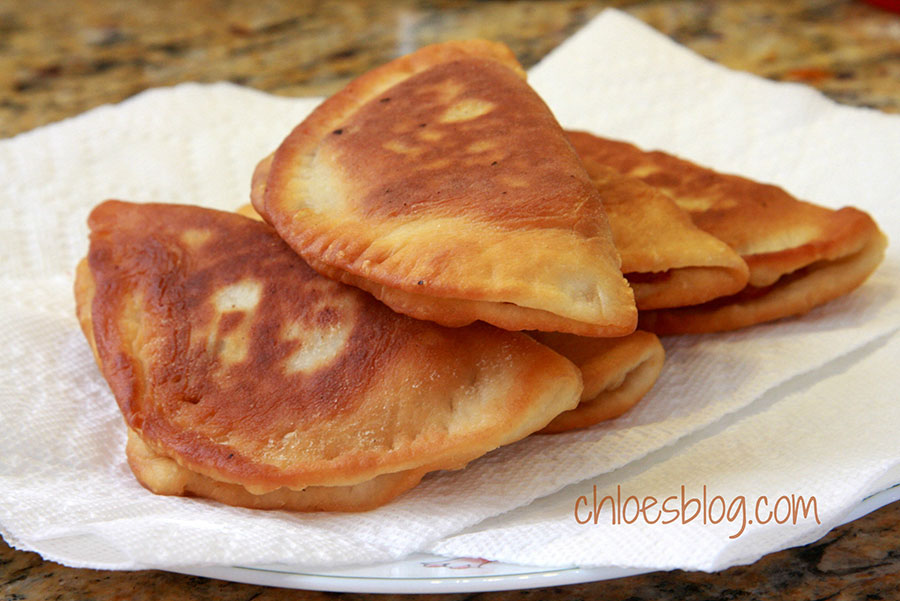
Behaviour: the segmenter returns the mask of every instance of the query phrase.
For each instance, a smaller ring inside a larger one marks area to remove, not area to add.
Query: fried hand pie
[[[738,292],[746,286],[748,279],[748,265],[728,245],[694,225],[688,215],[665,194],[637,178],[623,175],[603,162],[604,141],[588,133],[568,131],[568,136],[602,197],[615,244],[622,260],[622,271],[633,289],[638,310],[643,310],[693,305]]]
[[[79,319],[129,428],[128,458],[135,475],[149,489],[162,494],[195,495],[248,507],[352,511],[370,509],[411,488],[427,471],[458,468],[489,451],[545,427],[556,415],[577,405],[582,387],[579,370],[569,361],[525,335],[482,324],[450,329],[396,314],[364,292],[318,275],[265,224],[238,215],[194,207],[109,201],[90,214],[91,243],[87,259],[79,266],[75,289]]]
[[[887,240],[869,214],[852,207],[833,210],[796,199],[781,188],[734,175],[724,174],[659,151],[646,152],[629,143],[598,138],[593,146],[595,160],[624,174],[637,177],[671,197],[698,227],[726,243],[744,259],[749,268],[748,285],[738,293],[693,306],[641,312],[641,327],[661,334],[696,333],[730,330],[805,312],[860,286],[882,260]]]
[[[506,46],[483,40],[432,45],[367,73],[324,102],[257,168],[251,194],[254,206],[288,244],[319,272],[368,291],[398,312],[454,327],[480,320],[511,330],[537,329],[597,336],[621,336],[633,331],[637,318],[632,293],[622,275],[599,195],[552,113],[526,82],[523,70]]]
[[[654,385],[662,369],[665,352],[658,338],[654,334],[638,330],[627,336],[618,338],[590,338],[561,333],[537,332],[532,333],[533,337],[570,360],[581,370],[584,384],[581,400],[577,407],[561,414],[543,429],[542,433],[556,433],[586,427],[621,416],[635,405]]]
[[[664,358],[664,350],[656,335],[643,331],[636,331],[627,336],[612,338],[594,338],[554,332],[529,332],[533,338],[573,362],[582,372],[583,390],[578,407],[559,415],[540,432],[554,433],[587,427],[622,415],[637,403],[653,386],[661,371]],[[237,209],[237,213],[257,220],[261,218],[251,205],[244,205]]]

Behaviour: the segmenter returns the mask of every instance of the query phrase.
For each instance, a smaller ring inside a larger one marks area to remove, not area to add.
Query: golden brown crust
[[[251,204],[247,206],[240,207],[237,212],[247,217],[259,220],[264,219],[256,207],[263,207],[266,184],[271,168],[274,157],[274,152],[258,162],[254,170],[251,181],[251,190],[250,194]]]
[[[770,285],[783,275],[820,260],[832,260],[857,251],[869,240],[875,225],[868,215],[856,209],[846,208],[836,211],[796,199],[781,188],[734,175],[720,173],[661,151],[644,151],[630,143],[595,137],[592,148],[595,160],[624,174],[637,177],[671,197],[691,218],[698,227],[726,243],[747,261],[750,271],[749,284],[757,287]]]
[[[746,263],[725,243],[695,226],[688,215],[663,193],[637,178],[623,175],[605,163],[606,141],[586,132],[566,131],[568,136],[602,198],[614,241],[622,260],[622,270],[633,289],[638,309],[643,310],[698,304],[718,297],[736,293],[748,283],[748,269]]]
[[[371,510],[387,503],[418,484],[424,473],[421,469],[380,475],[373,479],[356,485],[341,487],[313,486],[298,490],[283,487],[261,494],[255,494],[238,484],[222,482],[189,470],[173,459],[156,451],[145,442],[136,431],[129,429],[126,454],[129,465],[138,481],[150,491],[160,495],[193,496],[211,499],[225,504],[256,509],[277,509],[308,512],[321,511],[354,512]]]
[[[593,326],[593,335],[623,335],[632,331],[637,318],[631,291],[618,268],[619,262],[596,190],[549,110],[524,81],[524,74],[507,51],[488,43],[431,46],[361,77],[317,108],[255,172],[252,194],[255,207],[292,247],[318,269],[346,272],[353,281],[366,280],[373,295],[388,290],[400,293],[379,298],[401,312],[415,304],[418,316],[441,322],[447,302],[430,310],[428,298],[461,301],[481,319],[491,322],[503,307],[519,307],[559,316],[559,324],[516,322],[517,315],[507,316],[502,327],[517,329],[538,327],[563,330],[572,322]],[[482,316],[478,311],[489,303],[490,311]]]
[[[612,339],[590,338],[559,333],[535,332],[531,334],[536,339],[572,361],[582,372],[584,387],[581,401],[575,409],[562,413],[543,429],[541,433],[557,433],[590,426],[622,415],[634,406],[654,385],[662,369],[665,353],[659,340],[654,334],[638,330],[629,336]]]
[[[741,292],[696,305],[641,312],[640,327],[661,334],[696,333],[730,330],[805,312],[852,290],[861,284],[882,260],[886,240],[870,216],[852,207],[833,210],[798,200],[777,186],[759,183],[742,177],[720,173],[659,151],[646,152],[629,143],[597,138],[592,143],[593,160],[624,174],[637,177],[672,197],[698,227],[722,240],[741,255],[749,267],[748,286]]]
[[[259,214],[254,208],[252,204],[246,204],[241,206],[236,209],[236,213],[245,217],[258,221],[263,221],[262,217]]]
[[[97,347],[98,361],[128,424],[148,445],[189,471],[224,484],[238,484],[256,496],[282,487],[347,486],[365,482],[387,473],[456,468],[494,448],[526,436],[576,404],[581,390],[580,373],[571,363],[525,336],[481,324],[454,330],[397,315],[361,291],[320,277],[283,243],[269,226],[234,214],[178,205],[137,205],[111,201],[98,206],[89,217],[92,232],[87,271],[80,268],[76,291],[77,308],[85,330]]]
[[[633,289],[639,310],[649,310],[661,308],[670,308],[698,304],[741,290],[746,284],[747,264],[742,262],[743,267],[698,266],[684,267],[676,267],[660,272],[632,272],[625,275]]]
[[[622,415],[637,403],[653,386],[661,371],[664,358],[664,349],[655,334],[638,330],[627,336],[618,338],[596,338],[552,332],[531,331],[531,336],[573,362],[581,370],[584,387],[579,405],[574,409],[561,413],[541,433],[554,433],[587,427]],[[238,213],[256,219],[261,219],[251,205],[244,205],[238,209]],[[696,285],[701,275],[688,279]],[[453,313],[454,307],[448,307],[448,315]]]
[[[504,329],[514,330],[527,323],[530,329],[541,331],[551,331],[561,323],[565,323],[564,329],[568,332],[585,336],[597,336],[597,326],[563,318],[543,311],[515,306],[499,306],[495,303],[451,299],[429,298],[378,285],[370,281],[330,267],[326,265],[309,262],[317,271],[331,278],[367,291],[398,312],[419,319],[428,320],[450,327],[461,327],[480,319]],[[256,220],[263,219],[250,204],[238,208],[237,213]],[[691,278],[692,283],[696,282],[696,278]],[[610,331],[611,337],[616,331]]]
[[[312,261],[310,264],[321,273],[331,278],[367,291],[398,312],[415,318],[432,321],[448,327],[458,327],[467,325],[478,319],[482,319],[504,329],[514,330],[526,323],[530,329],[541,331],[552,331],[564,318],[543,311],[514,306],[498,306],[494,303],[435,298],[424,299],[419,295],[376,285],[372,282]],[[595,325],[582,323],[572,320],[566,320],[564,329],[568,332],[584,336],[596,336],[597,330]],[[236,212],[246,217],[258,220],[263,219],[250,203],[238,208]],[[691,278],[691,283],[696,282],[696,278]],[[490,318],[484,319],[487,314]]]
[[[486,301],[430,297],[380,285],[366,279],[315,261],[311,260],[307,262],[320,273],[333,279],[366,291],[397,312],[417,319],[429,321],[448,327],[461,327],[470,325],[479,320],[506,330],[519,330],[523,328],[541,331],[562,331],[576,335],[614,337],[627,333],[617,327],[600,328],[595,324],[570,319],[545,311],[509,304],[503,304]]]
[[[86,257],[77,263],[74,287],[74,292],[76,300],[76,314],[82,331],[89,343],[97,365],[100,366],[101,362],[94,338],[91,313],[95,286]]]
[[[768,287],[748,287],[740,293],[697,306],[641,312],[641,327],[661,335],[714,332],[732,330],[785,317],[801,314],[851,291],[861,285],[882,260],[887,243],[886,237],[876,230],[864,247],[855,253],[832,261],[825,260],[814,263],[783,277]]]
[[[746,256],[745,259],[751,271],[750,286],[763,287],[774,283],[783,276],[819,261],[835,261],[857,253],[878,234],[877,226],[870,216],[864,212],[852,207],[845,207],[835,211],[824,209],[828,213],[816,215],[820,220],[820,224],[807,223],[804,227],[816,227],[820,228],[816,238],[797,246],[769,252],[762,252]]]

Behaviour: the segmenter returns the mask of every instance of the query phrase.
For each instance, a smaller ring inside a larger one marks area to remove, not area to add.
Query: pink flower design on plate
[[[449,559],[438,562],[424,562],[422,566],[432,568],[442,567],[452,569],[462,569],[479,568],[488,563],[492,563],[492,561],[481,558],[460,557],[462,558],[457,558]]]

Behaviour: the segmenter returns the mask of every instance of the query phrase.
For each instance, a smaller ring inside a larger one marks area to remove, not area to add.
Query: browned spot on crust
[[[622,259],[622,270],[633,289],[638,309],[644,310],[697,304],[737,292],[747,284],[749,272],[746,262],[724,242],[695,225],[687,212],[659,189],[646,182],[657,175],[657,181],[674,179],[665,174],[657,174],[654,168],[636,165],[634,172],[645,173],[644,179],[621,173],[607,163],[608,141],[583,132],[568,132],[568,136],[583,162],[603,201],[616,247]]]
[[[400,316],[359,290],[319,276],[265,224],[238,215],[187,206],[106,202],[90,215],[91,243],[86,266],[79,269],[75,288],[79,319],[89,340],[96,344],[98,361],[128,424],[143,442],[187,470],[219,482],[240,484],[255,496],[283,487],[346,486],[367,482],[383,474],[457,468],[488,451],[533,432],[576,403],[581,382],[573,365],[521,334],[501,331],[483,324],[455,330]],[[184,228],[208,233],[202,246],[184,241]]]
[[[344,126],[344,135],[324,139],[321,152],[332,155],[355,184],[360,211],[368,217],[443,216],[473,215],[500,227],[528,227],[529,223],[571,228],[573,199],[594,197],[595,193],[564,138],[547,136],[558,126],[542,101],[516,72],[492,59],[468,58],[439,65],[410,77],[391,89],[391,102],[385,103],[376,99],[363,106]],[[585,203],[581,222],[605,225],[601,207],[596,203]],[[568,169],[574,177],[560,177],[560,172]],[[514,188],[516,194],[509,199],[503,196]],[[450,110],[454,118],[442,119]],[[427,122],[427,131],[419,126]],[[500,112],[490,107],[504,107]]]
[[[268,226],[239,216],[172,205],[157,205],[152,212],[128,204],[112,202],[99,206],[91,215],[92,242],[88,259],[97,287],[93,310],[98,348],[105,357],[106,374],[129,424],[147,424],[148,415],[158,414],[181,424],[205,422],[210,431],[229,432],[239,422],[243,429],[262,433],[276,431],[283,422],[311,424],[353,409],[361,391],[365,389],[391,355],[391,344],[372,349],[385,320],[392,319],[388,308],[369,307],[367,319],[356,322],[345,349],[326,369],[288,376],[273,370],[300,346],[277,335],[287,319],[304,322],[311,329],[331,326],[340,318],[334,310],[319,308],[318,297],[331,294],[346,297],[355,302],[362,292],[322,279],[283,243]],[[204,375],[217,370],[219,359],[205,352],[208,336],[224,335],[238,328],[246,318],[252,320],[246,360],[226,366],[224,375],[214,382]],[[218,290],[250,278],[266,282],[256,311],[229,311],[217,317],[213,297]],[[187,250],[178,233],[186,226],[209,233],[207,244]],[[135,316],[122,313],[136,294],[144,300]],[[235,400],[244,397],[246,382],[254,382],[252,406]],[[153,407],[146,406],[146,395],[153,394]],[[235,456],[231,469],[240,464],[240,455]],[[401,330],[395,343],[403,344]]]
[[[592,136],[591,145],[591,158],[624,174],[635,176],[665,193],[687,212],[697,226],[723,241],[749,261],[752,255],[768,254],[767,259],[778,264],[762,265],[760,261],[750,265],[752,282],[759,282],[762,276],[756,278],[754,271],[765,269],[773,273],[764,277],[770,283],[779,275],[834,254],[833,249],[851,239],[854,250],[861,245],[859,234],[866,237],[871,229],[870,220],[850,215],[851,209],[843,209],[843,213],[796,199],[780,187],[755,181],[735,175],[721,173],[660,151],[645,151],[629,143]],[[782,266],[776,253],[791,252],[796,256]],[[856,232],[846,232],[848,223],[852,223]],[[806,252],[796,253],[792,249],[805,247]]]
[[[675,186],[679,184],[679,179],[672,174],[656,172],[641,178],[647,183],[653,186],[658,187]]]
[[[223,315],[219,323],[219,332],[224,334],[232,331],[237,328],[244,319],[244,314],[239,312],[231,312]]]
[[[548,108],[524,81],[524,72],[503,44],[472,40],[432,45],[365,74],[325,101],[291,132],[269,160],[260,163],[254,175],[252,200],[259,213],[321,274],[358,286],[399,312],[455,327],[481,320],[509,329],[550,329],[597,336],[627,335],[637,321],[634,297],[623,276],[597,191]],[[424,129],[443,136],[433,143],[420,135]],[[448,250],[454,260],[442,260]]]

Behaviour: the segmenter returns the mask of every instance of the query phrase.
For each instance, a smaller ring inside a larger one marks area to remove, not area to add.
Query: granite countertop
[[[147,88],[189,81],[230,81],[286,96],[331,94],[357,74],[422,45],[451,38],[484,37],[506,42],[528,68],[606,6],[617,6],[714,61],[777,80],[799,81],[817,88],[838,102],[900,114],[900,16],[855,1],[735,0],[726,3],[665,0],[605,2],[568,1],[496,2],[437,1],[361,2],[180,2],[173,0],[139,3],[120,0],[93,3],[58,0],[37,4],[0,0],[0,137],[7,137],[74,115],[101,104],[117,102]],[[481,599],[759,599],[897,599],[900,580],[900,503],[895,503],[834,531],[814,544],[769,555],[756,563],[717,573],[662,572],[611,581],[546,589],[479,594]],[[157,571],[109,572],[66,568],[0,543],[0,596],[8,600],[69,599],[257,599],[332,598],[334,594],[301,592],[224,582]],[[473,595],[434,595],[438,598],[463,599]]]

